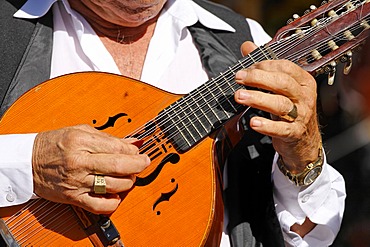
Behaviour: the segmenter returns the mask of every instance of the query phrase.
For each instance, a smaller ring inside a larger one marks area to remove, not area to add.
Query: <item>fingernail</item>
[[[252,119],[251,122],[251,126],[254,127],[261,127],[262,125],[262,121],[256,119]]]
[[[146,165],[149,166],[151,162],[150,158],[147,156]]]
[[[247,72],[245,70],[241,70],[237,72],[235,76],[235,78],[238,82],[238,80],[241,81],[245,79],[247,75]]]
[[[237,94],[238,99],[243,100],[245,100],[251,97],[251,96],[247,91],[241,90],[239,91],[238,92],[238,96]]]

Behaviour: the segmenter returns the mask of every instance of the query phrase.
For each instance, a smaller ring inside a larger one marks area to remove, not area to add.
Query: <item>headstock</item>
[[[266,50],[270,52],[271,56],[278,59],[287,59],[298,64],[307,71],[315,75],[325,73],[329,75],[328,84],[333,83],[337,63],[342,62],[346,63],[344,70],[345,75],[349,73],[352,66],[352,51],[361,45],[370,34],[370,0],[332,0],[330,1],[324,1],[320,7],[311,6],[309,11],[306,11],[302,18],[295,14],[288,24],[288,25],[280,29],[274,37],[272,41],[265,45]]]

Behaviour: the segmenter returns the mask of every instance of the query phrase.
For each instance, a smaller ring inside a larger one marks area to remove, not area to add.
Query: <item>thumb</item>
[[[253,42],[247,41],[248,42],[244,42],[241,47],[241,52],[243,56],[247,55],[248,54],[257,48],[257,47]]]

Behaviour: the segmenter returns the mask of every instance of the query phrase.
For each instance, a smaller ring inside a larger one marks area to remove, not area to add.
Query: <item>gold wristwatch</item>
[[[278,159],[277,164],[281,172],[292,181],[295,185],[300,186],[305,186],[309,185],[315,181],[320,174],[322,170],[323,162],[323,150],[322,145],[320,145],[318,157],[315,161],[308,164],[305,168],[303,172],[296,174],[291,173],[286,167],[280,155]]]

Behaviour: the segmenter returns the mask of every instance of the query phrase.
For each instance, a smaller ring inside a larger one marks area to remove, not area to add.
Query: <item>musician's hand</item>
[[[128,190],[132,187],[135,180],[135,174],[139,173],[149,165],[150,161],[147,155],[139,154],[137,147],[132,144],[135,140],[128,140],[120,139],[98,131],[91,127],[86,125],[81,125],[48,132],[43,132],[37,135],[34,146],[33,157],[34,191],[39,196],[52,201],[76,205],[96,214],[103,213],[111,213],[117,208],[121,200],[118,193]],[[95,174],[103,174],[105,177],[107,194],[102,195],[94,194],[93,187]]]
[[[272,117],[272,120],[259,117],[252,118],[250,124],[252,128],[258,132],[271,136],[275,150],[281,155],[288,169],[292,172],[297,173],[303,170],[306,165],[318,158],[318,150],[321,139],[316,112],[316,82],[312,76],[294,63],[284,60],[268,60],[254,64],[248,68],[236,74],[236,82],[256,88],[264,89],[265,92],[257,90],[238,90],[235,95],[236,102],[269,112],[275,116],[282,116],[291,111],[294,105],[296,106],[298,115],[296,119],[292,121],[287,121],[277,117]],[[242,47],[243,54],[247,54],[257,47],[251,42],[245,42]]]

